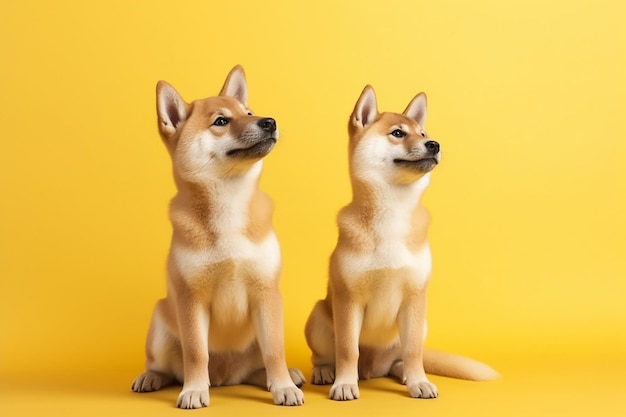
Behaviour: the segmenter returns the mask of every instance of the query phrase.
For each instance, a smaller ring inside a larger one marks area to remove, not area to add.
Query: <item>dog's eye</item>
[[[216,126],[224,126],[228,124],[229,122],[230,121],[226,118],[222,117],[218,117],[214,122],[213,125]]]
[[[406,133],[403,131],[399,129],[395,129],[395,130],[391,132],[391,135],[397,138],[402,138],[406,136]]]
[[[427,137],[426,136],[425,132],[421,132],[421,136],[423,137]]]
[[[253,115],[252,112],[248,112],[247,114],[248,116],[252,116]]]

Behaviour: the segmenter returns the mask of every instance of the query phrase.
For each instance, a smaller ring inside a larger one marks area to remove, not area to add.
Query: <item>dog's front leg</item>
[[[438,394],[436,386],[428,381],[424,368],[423,361],[423,356],[424,342],[426,334],[426,290],[424,288],[416,290],[405,299],[398,316],[398,323],[402,348],[403,372],[402,380],[407,386],[411,397],[418,398],[436,398]]]
[[[183,388],[178,398],[177,408],[192,409],[209,406],[209,390],[210,383],[208,369],[209,356],[208,351],[208,340],[209,318],[207,307],[197,300],[187,291],[185,299],[179,299],[177,303],[177,313],[183,358],[183,369],[184,375]]]
[[[266,370],[268,388],[272,394],[274,403],[278,405],[285,405],[292,406],[304,404],[304,396],[301,390],[294,384],[287,367],[284,346],[283,313],[282,298],[277,288],[275,289],[268,289],[257,294],[257,307],[253,318],[258,341]]]
[[[350,296],[339,296],[335,295],[333,298],[333,314],[335,334],[335,343],[336,361],[335,380],[329,394],[330,399],[341,401],[359,399],[358,376],[359,342],[359,338],[363,320],[363,310]]]

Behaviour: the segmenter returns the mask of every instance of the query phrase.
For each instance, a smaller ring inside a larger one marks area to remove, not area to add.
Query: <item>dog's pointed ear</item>
[[[248,92],[244,70],[240,65],[236,65],[229,73],[219,95],[232,97],[238,100],[246,106],[247,106]]]
[[[157,100],[157,110],[159,130],[164,138],[168,139],[172,137],[181,126],[188,116],[187,112],[188,106],[176,90],[168,83],[164,81],[159,81],[156,88]]]
[[[425,93],[421,92],[413,98],[413,99],[409,104],[403,114],[408,117],[416,121],[419,125],[423,127],[426,119],[427,111],[427,98]]]
[[[364,128],[368,126],[374,121],[378,114],[376,95],[373,88],[369,85],[367,85],[362,92],[356,104],[350,119],[353,126],[356,127]]]

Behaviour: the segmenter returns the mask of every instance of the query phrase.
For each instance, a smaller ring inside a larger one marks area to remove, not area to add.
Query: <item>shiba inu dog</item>
[[[339,232],[338,241],[330,260],[328,289],[326,298],[317,302],[306,324],[307,342],[312,351],[312,384],[333,384],[329,394],[332,400],[351,400],[359,398],[358,380],[389,375],[399,378],[407,387],[412,398],[434,398],[438,396],[437,388],[427,378],[426,373],[476,380],[489,380],[497,377],[497,373],[486,365],[460,356],[425,350],[423,346],[426,333],[426,289],[431,273],[431,256],[427,235],[429,217],[420,200],[429,183],[430,173],[440,162],[440,145],[428,136],[424,129],[426,114],[426,97],[423,92],[415,96],[403,113],[378,112],[375,93],[371,86],[366,86],[357,102],[349,121],[349,163],[353,197],[351,202],[339,212],[337,220]]]
[[[186,103],[171,85],[161,80],[157,85],[157,108],[159,132],[171,157],[177,192],[170,205],[170,216],[173,232],[167,266],[167,297],[158,301],[154,310],[146,342],[146,370],[133,381],[132,390],[136,392],[154,391],[175,382],[184,384],[176,405],[180,408],[199,408],[209,405],[209,385],[250,384],[265,386],[271,391],[274,403],[282,405],[303,405],[303,393],[298,387],[305,382],[300,370],[287,368],[284,347],[282,299],[278,289],[281,264],[279,245],[271,222],[273,208],[269,197],[260,191],[258,185],[262,167],[262,158],[272,150],[278,138],[278,130],[274,118],[255,116],[247,106],[248,91],[243,69],[237,65],[229,74],[219,95]]]

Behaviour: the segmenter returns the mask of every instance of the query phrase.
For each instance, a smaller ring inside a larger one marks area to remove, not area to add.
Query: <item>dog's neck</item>
[[[353,197],[351,205],[366,212],[374,213],[378,213],[385,216],[391,216],[405,212],[410,212],[416,208],[420,203],[422,196],[429,184],[430,178],[430,174],[426,174],[411,184],[390,184],[386,182],[353,177],[352,182]]]
[[[352,176],[353,200],[340,213],[338,217],[339,235],[340,242],[348,247],[354,247],[361,251],[368,251],[372,253],[381,250],[387,250],[395,244],[407,245],[416,251],[424,245],[429,222],[427,212],[421,204],[421,198],[428,185],[429,179],[428,174],[415,182],[407,185],[390,184],[382,181],[365,181]],[[393,245],[387,247],[384,243]]]
[[[262,161],[258,161],[245,171],[239,171],[228,174],[204,173],[195,179],[184,179],[179,177],[175,179],[178,192],[177,196],[181,196],[183,200],[189,202],[194,201],[206,203],[208,205],[222,205],[232,203],[236,203],[236,200],[247,199],[255,188],[259,180],[262,169]]]
[[[267,196],[259,190],[258,185],[262,167],[261,160],[248,170],[240,174],[196,182],[177,179],[178,192],[172,200],[170,208],[170,217],[173,225],[175,237],[184,240],[211,242],[222,236],[229,236],[235,234],[245,234],[254,239],[253,235],[260,222],[268,227],[261,226],[264,234],[266,228],[271,226],[271,203],[266,203]]]

